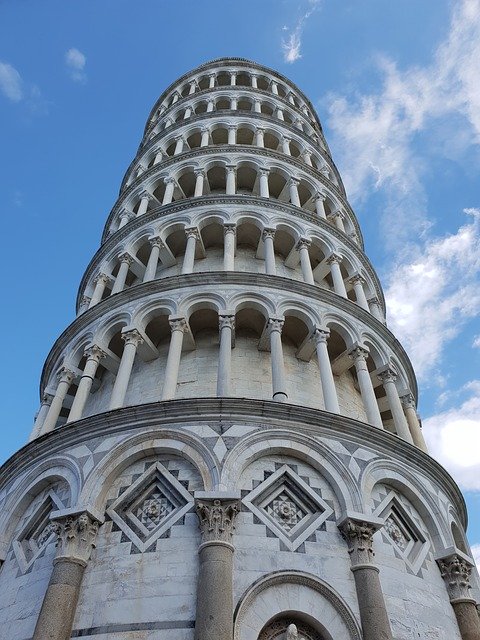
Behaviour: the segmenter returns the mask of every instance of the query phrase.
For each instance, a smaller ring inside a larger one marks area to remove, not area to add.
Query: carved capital
[[[96,361],[97,363],[103,358],[107,355],[99,346],[95,345],[90,345],[84,350],[84,354],[87,359]]]
[[[327,329],[316,328],[314,332],[314,336],[316,344],[321,343],[327,343],[328,339],[330,336],[330,331]]]
[[[196,499],[195,502],[198,519],[202,537],[202,543],[213,542],[222,542],[231,543],[235,525],[235,519],[240,510],[240,501],[236,499]]]
[[[318,192],[315,195],[315,200],[319,200],[323,202],[326,200],[326,196],[324,193]]]
[[[368,299],[367,302],[371,305],[375,305],[379,307],[381,306],[378,297],[375,296]]]
[[[452,602],[458,600],[471,599],[470,588],[471,590],[470,577],[472,569],[472,565],[463,558],[456,554],[453,554],[444,558],[437,560],[438,565],[446,586],[449,597]]]
[[[166,185],[170,184],[174,184],[175,186],[176,182],[175,179],[172,177],[164,177],[163,180],[165,184]]]
[[[185,318],[181,317],[175,317],[177,318],[173,318],[169,319],[169,323],[171,328],[171,331],[179,331],[184,332],[186,331],[188,326]]]
[[[125,344],[134,344],[137,348],[137,346],[145,341],[139,331],[135,329],[130,329],[121,333],[121,339],[124,340]]]
[[[378,530],[379,526],[370,522],[350,518],[346,518],[339,526],[340,533],[347,543],[352,567],[359,565],[371,564],[375,554],[373,550],[373,535]]]
[[[284,322],[285,322],[284,318],[269,318],[268,321],[268,325],[270,333],[275,332],[275,331],[281,333],[283,328]]]
[[[81,308],[86,307],[88,307],[91,301],[91,297],[84,295],[81,298],[80,302],[80,306]]]
[[[397,378],[397,372],[391,367],[387,366],[385,369],[378,374],[378,378],[384,385],[390,383],[395,383],[395,382]]]
[[[98,284],[96,283],[101,282],[105,285],[108,285],[111,281],[111,279],[107,274],[100,272],[94,279],[94,284]]]
[[[348,354],[349,356],[354,362],[361,360],[366,360],[369,354],[369,349],[365,346],[356,345]]]
[[[205,170],[201,168],[199,168],[194,170],[194,175],[197,177],[201,176],[201,177],[205,178]]]
[[[118,259],[120,263],[126,263],[130,266],[133,262],[133,258],[132,257],[128,252],[124,252],[118,256]]]
[[[153,236],[148,238],[149,242],[152,247],[156,246],[160,248],[161,249],[165,248],[165,246],[162,240],[159,236]]]
[[[335,263],[339,264],[343,261],[343,257],[341,255],[334,253],[333,253],[327,258],[326,262],[330,265],[330,264]]]
[[[57,541],[56,545],[57,549],[56,560],[63,559],[71,559],[86,565],[90,557],[91,552],[94,547],[99,526],[99,522],[86,513],[82,513],[78,515],[67,516],[61,519],[53,521],[56,527]]]
[[[225,166],[227,173],[236,173],[237,167],[234,165],[227,165]]]
[[[299,250],[306,248],[308,251],[308,249],[311,245],[311,240],[310,240],[306,238],[300,238],[296,246],[297,251],[301,251]]]
[[[416,410],[415,398],[411,392],[409,392],[401,396],[400,401],[401,399],[402,405],[406,408],[410,408]]]
[[[70,384],[75,380],[76,376],[76,374],[65,366],[64,366],[60,368],[60,369],[57,373],[57,378],[59,383],[61,382],[65,382],[69,384]]]
[[[264,176],[268,177],[270,172],[270,171],[268,168],[262,167],[258,169],[258,173],[260,176]]]
[[[300,182],[300,179],[294,177],[290,177],[288,181],[288,186],[298,186]]]
[[[226,235],[230,233],[234,235],[236,234],[236,224],[234,223],[225,223],[224,226],[224,235]]]
[[[149,201],[149,202],[154,200],[154,197],[147,191],[142,191],[139,196],[141,199],[145,199]]]
[[[219,315],[219,328],[220,332],[223,328],[230,328],[233,332],[235,325],[235,316],[233,315]]]
[[[271,238],[273,240],[274,240],[276,231],[276,229],[270,228],[265,228],[262,233],[262,239],[264,242],[267,238]]]
[[[53,400],[54,396],[50,394],[46,393],[45,392],[42,396],[42,399],[41,404],[44,405],[50,406]]]
[[[187,237],[187,239],[193,237],[196,241],[200,241],[200,237],[198,229],[195,227],[188,227],[184,229]]]
[[[365,279],[359,274],[357,274],[355,275],[349,279],[349,283],[353,285],[358,284],[362,285],[366,283]]]
[[[120,217],[121,219],[125,219],[128,223],[129,222],[135,218],[136,216],[134,212],[129,211],[125,211],[121,213]]]

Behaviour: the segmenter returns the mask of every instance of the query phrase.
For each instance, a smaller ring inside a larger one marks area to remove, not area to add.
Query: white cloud
[[[429,449],[430,454],[442,464],[453,476],[463,489],[476,491],[480,490],[480,380],[474,380],[462,388],[471,395],[460,406],[427,418],[423,422],[423,430]]]
[[[480,314],[480,210],[468,209],[464,211],[471,216],[471,220],[465,224],[454,234],[426,242],[421,251],[416,252],[409,261],[400,262],[392,270],[387,280],[386,298],[389,315],[389,327],[407,349],[420,380],[425,376],[440,362],[444,346],[461,331],[465,321]]]
[[[22,101],[23,95],[22,85],[23,85],[22,79],[18,71],[11,65],[4,62],[0,62],[0,91],[9,99],[14,102]]]
[[[288,63],[293,63],[302,57],[301,52],[302,36],[306,21],[318,7],[320,0],[309,0],[310,8],[301,15],[292,29],[290,29],[286,26],[282,26],[282,31],[291,31],[287,38],[282,39],[282,48],[284,56],[284,61]]]
[[[480,348],[480,335],[476,335],[478,336],[475,336],[472,345],[472,347],[476,348]]]
[[[75,48],[70,48],[65,55],[65,60],[70,76],[74,81],[82,83],[86,82],[87,77],[85,71],[86,60],[86,56],[79,50]]]

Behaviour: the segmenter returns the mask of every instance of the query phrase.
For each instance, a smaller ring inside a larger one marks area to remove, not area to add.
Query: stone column
[[[165,205],[170,204],[172,201],[176,183],[174,179],[170,177],[164,179],[166,186],[163,199],[162,202],[162,206]]]
[[[214,88],[215,85],[216,75],[215,73],[211,73],[213,74],[209,74],[209,88]]]
[[[345,233],[345,228],[343,220],[343,216],[342,212],[337,210],[337,211],[332,212],[328,217],[329,219],[333,221],[333,223],[337,229],[344,233]]]
[[[327,342],[330,332],[323,329],[315,329],[315,341],[321,381],[325,409],[330,412],[340,414],[337,394],[327,347]]]
[[[84,295],[81,298],[79,308],[78,315],[80,315],[86,311],[89,308],[91,300],[91,297]]]
[[[94,280],[95,288],[90,301],[89,308],[91,308],[101,301],[105,288],[111,281],[110,277],[103,273],[99,273]]]
[[[287,155],[291,155],[290,145],[291,139],[285,136],[283,137],[282,138],[282,152]]]
[[[281,334],[284,323],[284,318],[270,318],[268,321],[268,327],[270,335],[271,362],[272,376],[272,399],[279,402],[284,402],[288,399],[288,395],[286,391],[286,382]]]
[[[187,237],[187,241],[185,253],[181,273],[184,274],[188,274],[193,272],[195,256],[196,242],[200,240],[199,231],[194,227],[190,227],[185,229]]]
[[[373,535],[379,527],[379,523],[374,523],[355,518],[346,517],[339,525],[340,532],[347,543],[351,564],[351,570],[354,576],[363,634],[363,640],[392,640],[392,633],[379,577],[379,568],[373,564]]]
[[[316,212],[318,216],[324,219],[326,219],[326,214],[324,205],[326,198],[325,194],[318,192],[315,197]]]
[[[251,84],[252,88],[258,88],[257,80],[257,76],[255,74],[251,74]]]
[[[209,142],[209,129],[205,127],[204,126],[201,130],[201,142],[200,147],[204,147],[208,146]]]
[[[41,405],[37,414],[35,418],[34,425],[32,432],[29,438],[29,442],[35,439],[41,434],[43,425],[48,414],[53,398],[55,397],[45,392],[42,397]]]
[[[232,315],[219,315],[219,325],[220,337],[219,356],[217,380],[217,397],[231,396],[231,362],[232,340],[235,317]]]
[[[123,406],[138,345],[142,343],[143,339],[139,332],[135,328],[122,332],[121,337],[124,341],[125,345],[121,360],[114,384],[110,401],[109,410],[119,408]]]
[[[215,107],[215,104],[213,100],[209,100],[207,104],[207,113],[213,112]]]
[[[176,103],[179,99],[180,97],[178,93],[176,91],[173,96],[172,103],[172,105]]]
[[[300,255],[300,259],[303,278],[305,282],[309,284],[314,285],[315,283],[308,250],[311,244],[311,241],[302,237],[298,242],[296,246],[297,251],[299,251]]]
[[[168,320],[171,328],[171,336],[167,361],[164,373],[164,382],[161,400],[166,400],[173,399],[175,396],[179,370],[183,341],[184,332],[187,328],[187,324],[185,318],[179,317],[175,317]]]
[[[370,308],[365,295],[364,288],[365,281],[363,277],[358,274],[349,279],[349,281],[353,286],[355,292],[357,304],[366,311],[370,312]]]
[[[106,357],[106,353],[96,345],[92,345],[86,349],[84,353],[87,358],[83,373],[80,379],[73,403],[68,416],[67,423],[81,419],[85,405],[89,395],[98,366],[101,359]]]
[[[456,553],[454,553],[443,558],[437,559],[441,574],[446,586],[450,601],[454,610],[462,640],[480,640],[480,620],[475,601],[471,596],[470,591],[471,588],[470,581],[471,570],[473,565],[465,558]]]
[[[236,167],[232,165],[226,165],[226,195],[235,195],[236,191]]]
[[[228,128],[228,144],[231,145],[235,145],[236,143],[237,128],[236,125],[229,125]]]
[[[373,316],[379,320],[380,322],[385,323],[385,318],[384,318],[379,299],[377,297],[373,297],[368,299],[369,309]]]
[[[261,168],[259,171],[260,193],[260,197],[269,198],[269,186],[268,181],[269,171],[268,169]]]
[[[195,502],[201,534],[201,544],[199,548],[199,571],[197,593],[197,610],[194,636],[195,640],[233,640],[233,558],[234,548],[232,542],[235,519],[240,510],[240,502],[238,498],[216,497],[195,498]],[[205,496],[211,495],[206,492]]]
[[[153,199],[151,194],[145,191],[140,194],[140,199],[141,197],[139,208],[138,208],[136,216],[139,217],[145,214],[148,208],[148,206],[149,202]]]
[[[256,146],[262,148],[264,147],[264,134],[265,130],[262,128],[257,128],[256,131],[255,136]]]
[[[312,167],[311,153],[309,151],[305,150],[301,155],[301,157],[305,163],[306,164],[311,167]]]
[[[284,121],[284,117],[283,110],[281,108],[277,108],[276,113],[277,118],[282,121]]]
[[[236,79],[237,73],[235,72],[231,72],[230,75],[230,82],[231,86],[235,86],[236,84]]]
[[[59,416],[63,406],[63,402],[67,394],[69,387],[76,378],[76,374],[67,368],[63,366],[57,374],[58,380],[57,388],[41,430],[42,435],[51,431],[55,428]]]
[[[71,636],[74,618],[79,597],[82,578],[96,540],[99,523],[86,513],[72,515],[57,521],[57,550],[52,573],[44,598],[33,636],[32,640],[69,640]]]
[[[120,292],[124,289],[129,269],[134,259],[126,252],[118,256],[120,262],[120,266],[111,292],[112,295]]]
[[[123,211],[120,216],[119,230],[121,228],[122,228],[129,222],[135,218],[135,214],[133,212],[129,211]]]
[[[330,265],[334,288],[335,293],[345,298],[348,298],[343,278],[341,272],[340,263],[342,262],[343,258],[337,254],[331,254],[327,260],[327,264]]]
[[[394,424],[397,435],[408,442],[413,444],[413,440],[408,427],[406,419],[395,383],[397,376],[396,372],[392,368],[387,366],[384,370],[379,373],[378,378],[382,383],[386,393],[389,408],[392,414]]]
[[[230,110],[237,110],[237,99],[235,96],[230,98]]]
[[[225,223],[224,226],[224,271],[234,271],[235,251],[235,247],[236,225],[232,223]]]
[[[144,275],[143,282],[152,281],[155,277],[158,265],[160,250],[165,247],[165,246],[160,237],[156,236],[148,238],[152,247]]]
[[[350,356],[354,363],[356,371],[361,394],[368,422],[373,425],[383,429],[383,425],[380,414],[373,386],[367,366],[366,361],[369,352],[366,347],[356,346],[349,353]]]
[[[205,173],[203,169],[197,169],[194,171],[196,178],[194,194],[194,197],[201,197],[203,194],[203,190],[205,177]]]
[[[288,100],[290,103],[291,104],[295,106],[295,99],[293,94],[291,93],[289,93],[288,96]]]
[[[274,245],[275,229],[267,228],[263,230],[262,238],[264,242],[265,261],[265,265],[266,273],[270,275],[276,275],[276,270],[274,249]]]
[[[185,110],[184,116],[184,120],[189,118],[192,114],[192,109],[189,105]]]
[[[184,144],[184,140],[182,135],[180,135],[175,137],[176,145],[174,151],[174,156],[179,154],[182,153]]]
[[[276,82],[272,81],[271,84],[271,88],[272,92],[274,95],[278,95],[278,86]]]
[[[155,156],[154,158],[153,165],[160,163],[163,158],[163,153],[161,149],[157,149],[155,152]]]
[[[191,95],[195,93],[196,89],[196,81],[192,81],[190,82],[189,91],[189,95]]]
[[[412,439],[414,444],[424,452],[428,453],[428,449],[423,435],[416,409],[413,394],[409,393],[403,395],[400,399],[404,409],[405,415]]]
[[[259,113],[261,113],[261,101],[257,99],[254,102],[254,112]]]
[[[288,185],[289,186],[290,202],[295,206],[299,207],[301,206],[298,192],[298,188],[299,180],[294,178],[290,178]]]

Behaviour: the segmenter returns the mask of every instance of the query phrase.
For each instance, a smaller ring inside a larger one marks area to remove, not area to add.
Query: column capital
[[[348,281],[348,282],[353,285],[358,284],[364,285],[366,281],[364,277],[359,274],[355,274],[355,275],[351,277]]]
[[[200,241],[200,235],[198,229],[195,227],[187,227],[186,226],[185,231],[187,238],[194,237],[196,241]]]
[[[269,169],[265,167],[260,167],[258,170],[258,174],[261,176],[266,176],[268,177],[270,173],[270,169]]]
[[[224,314],[219,314],[218,319],[219,317],[219,328],[220,332],[223,328],[227,327],[231,329],[233,331],[235,327],[235,316],[233,315],[228,314],[222,315]]]
[[[133,328],[134,329],[129,329],[121,331],[121,339],[124,340],[125,344],[133,344],[137,347],[140,344],[144,342],[144,339],[138,330]]]
[[[285,320],[283,317],[281,318],[272,317],[268,319],[268,325],[269,331],[270,333],[277,332],[281,334],[284,324]]]
[[[168,184],[176,184],[176,182],[175,178],[171,177],[172,176],[168,176],[163,178],[163,182],[167,185]]]
[[[172,332],[177,331],[181,331],[183,334],[187,329],[188,327],[186,319],[183,317],[169,317],[169,323]]]
[[[316,201],[317,200],[321,200],[323,202],[325,201],[327,196],[322,192],[317,192],[314,197]],[[307,153],[309,152],[304,152]]]
[[[327,164],[323,164],[319,169],[319,172],[323,174],[324,175],[328,175],[329,173],[329,169]]]
[[[263,127],[256,127],[255,131],[257,132],[255,133],[263,133],[265,132],[265,128]],[[260,102],[259,100],[255,100],[255,102]]]
[[[300,238],[297,243],[296,246],[297,251],[303,248],[307,248],[308,249],[311,245],[311,240],[310,240],[306,238]]]
[[[339,254],[335,253],[331,253],[329,257],[326,260],[327,264],[330,264],[335,263],[340,264],[343,260],[343,256],[342,256]]]
[[[289,186],[298,186],[300,182],[300,179],[292,176],[292,177],[289,178],[288,183]]]
[[[470,577],[473,564],[459,554],[453,553],[437,560],[441,575],[445,582],[448,594],[451,602],[466,600],[472,601],[472,597],[470,593],[471,586],[470,581]]]
[[[262,233],[262,239],[264,242],[266,238],[270,238],[273,240],[275,237],[276,229],[272,228],[264,228],[263,232]]]
[[[225,167],[226,171],[230,173],[231,172],[236,172],[237,170],[237,169],[236,165],[225,165]]]
[[[86,295],[82,295],[80,302],[80,307],[88,307],[91,301],[91,297],[90,297]]]
[[[202,126],[201,128],[201,132],[204,133],[210,133],[210,128],[207,126]]]
[[[101,272],[97,274],[93,281],[95,285],[99,282],[103,282],[103,284],[108,285],[111,281],[111,277],[106,274],[102,272]]]
[[[132,256],[127,252],[124,252],[118,256],[118,260],[122,263],[126,263],[130,266],[133,262],[134,260]]]
[[[145,190],[144,189],[141,193],[140,191],[139,197],[142,199],[148,199],[149,202],[154,200],[154,198],[152,194]]]
[[[235,124],[228,124],[227,127],[228,130],[237,130],[238,126]]]
[[[364,520],[359,513],[358,517],[346,517],[337,525],[342,536],[347,542],[352,568],[359,567],[372,564],[375,554],[373,550],[373,536],[377,530],[381,529],[382,523],[377,519],[373,520],[366,516]]]
[[[410,408],[416,411],[416,405],[414,395],[409,391],[400,396],[400,401],[401,399],[402,405],[406,408]]]
[[[81,565],[86,566],[92,550],[95,546],[97,534],[100,522],[85,512],[74,515],[69,515],[65,517],[53,520],[56,529],[57,541],[56,545],[57,549],[56,556],[54,562],[64,559],[75,561]]]
[[[44,392],[46,393],[43,393],[41,401],[41,404],[47,405],[49,406],[53,400],[54,398],[55,397],[51,394]]]
[[[224,233],[225,235],[229,233],[236,234],[236,224],[234,223],[224,223],[223,228],[224,226]]]
[[[327,218],[329,219],[331,218],[332,219],[339,218],[344,219],[345,217],[344,213],[341,210],[337,209],[328,214]]]
[[[282,141],[287,142],[291,142],[292,138],[290,136],[286,135],[282,135]]]
[[[86,347],[84,351],[84,355],[87,359],[96,361],[97,363],[103,358],[107,356],[106,352],[101,349],[98,345],[93,344]]]
[[[205,170],[202,168],[196,168],[198,169],[194,169],[194,174],[196,177],[200,176],[205,177]]]
[[[377,374],[378,379],[381,381],[383,385],[390,383],[395,383],[398,375],[397,371],[389,364],[383,366]]]
[[[177,141],[181,140],[184,141],[185,139],[183,134],[177,134],[176,136],[175,134],[174,140]]]
[[[165,246],[160,236],[152,236],[148,238],[148,240],[152,247],[157,245],[160,249],[165,248]]]
[[[373,297],[368,298],[367,302],[370,304],[380,306],[378,307],[382,306],[380,304],[379,298],[377,296],[373,296]]]
[[[223,498],[217,497],[207,498],[199,497],[194,499],[196,511],[199,521],[199,525],[202,537],[202,544],[220,542],[231,544],[233,534],[235,527],[235,520],[237,515],[240,511],[240,500],[237,498]]]
[[[124,211],[120,214],[120,218],[123,218],[127,220],[127,222],[129,222],[135,218],[136,216],[134,212],[128,211]]]
[[[59,383],[62,382],[66,382],[70,384],[74,381],[76,377],[77,377],[75,372],[74,372],[66,366],[62,366],[59,370],[56,375]]]
[[[366,360],[369,354],[369,350],[367,346],[356,343],[353,347],[348,353],[349,356],[354,362],[360,360]]]
[[[328,339],[330,336],[330,330],[325,328],[321,328],[319,327],[314,329],[314,336],[315,342],[316,344],[321,343],[327,343]]]

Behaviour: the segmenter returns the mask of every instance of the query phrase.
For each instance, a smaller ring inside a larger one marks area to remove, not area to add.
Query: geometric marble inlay
[[[333,513],[333,509],[303,480],[288,465],[284,465],[272,474],[245,497],[243,502],[276,536],[282,540],[289,550],[295,550]]]
[[[151,466],[129,487],[113,502],[107,510],[107,514],[134,544],[142,552],[146,551],[154,542],[191,509],[194,503],[193,497],[177,479],[159,462]]]

